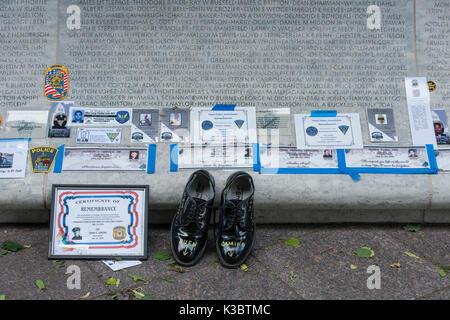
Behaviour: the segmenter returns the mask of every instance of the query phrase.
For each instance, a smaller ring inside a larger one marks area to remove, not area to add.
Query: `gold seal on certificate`
[[[104,259],[116,257],[131,259],[147,259],[147,235],[149,186],[109,186],[53,185],[53,191],[51,213],[49,252],[49,259]]]

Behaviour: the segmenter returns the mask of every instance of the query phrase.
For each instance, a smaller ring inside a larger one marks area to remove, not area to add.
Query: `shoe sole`
[[[216,251],[220,262],[222,266],[223,266],[230,269],[235,269],[241,266],[248,258],[251,254],[253,250],[256,240],[256,225],[253,221],[253,225],[254,231],[250,251],[249,249],[248,253],[235,263],[234,264],[230,264],[225,261],[220,253],[219,243],[220,242],[216,241]]]

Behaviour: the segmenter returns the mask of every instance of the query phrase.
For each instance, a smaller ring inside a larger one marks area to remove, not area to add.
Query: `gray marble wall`
[[[431,93],[432,107],[450,110],[450,55],[449,36],[450,2],[446,0],[285,0],[1,0],[0,18],[0,111],[26,109],[49,109],[50,103],[43,95],[44,71],[51,64],[64,64],[70,71],[70,91],[66,100],[85,107],[108,107],[159,108],[177,106],[182,108],[212,106],[217,103],[232,103],[259,108],[290,107],[292,114],[318,109],[359,112],[365,145],[370,145],[366,109],[376,107],[394,108],[399,142],[389,146],[409,146],[411,141],[404,86],[404,76],[426,76],[437,83],[437,89]],[[435,200],[439,210],[450,207],[450,201],[440,187],[448,182],[445,175],[431,176],[364,175],[357,184],[348,177],[328,175],[262,176],[254,174],[257,190],[257,207],[260,221],[422,221],[427,210],[434,209]],[[159,143],[155,175],[116,173],[112,174],[92,173],[32,174],[30,167],[25,180],[0,179],[0,221],[26,221],[45,220],[48,213],[37,213],[50,207],[51,187],[52,183],[149,183],[151,191],[150,208],[162,212],[157,221],[170,221],[170,210],[175,208],[190,172],[169,173],[169,145]],[[30,146],[75,144],[73,133],[71,138],[35,139]],[[218,186],[231,172],[218,170],[214,172]],[[129,146],[129,129],[123,130],[122,146]],[[441,214],[432,213],[436,221],[450,219],[443,209]]]

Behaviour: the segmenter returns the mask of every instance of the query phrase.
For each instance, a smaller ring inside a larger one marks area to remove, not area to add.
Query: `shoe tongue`
[[[206,203],[206,200],[199,198],[197,198],[193,197],[192,199],[197,205],[201,204]]]
[[[233,200],[228,200],[235,206],[239,206],[242,202],[242,200],[231,199]]]

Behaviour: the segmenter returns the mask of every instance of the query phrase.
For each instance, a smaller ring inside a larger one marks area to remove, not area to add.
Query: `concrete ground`
[[[25,249],[0,255],[0,295],[7,299],[174,299],[406,299],[450,299],[450,275],[445,270],[450,264],[450,225],[422,225],[419,231],[413,232],[404,230],[404,225],[258,225],[256,248],[246,264],[247,270],[231,270],[223,268],[218,262],[212,240],[202,261],[194,267],[183,269],[184,273],[171,270],[170,260],[161,261],[153,257],[158,252],[170,252],[168,226],[151,226],[149,232],[149,259],[141,265],[120,271],[114,272],[100,261],[62,261],[56,262],[47,260],[48,242],[48,227],[44,225],[14,225],[0,224],[0,243],[9,240],[26,245]],[[74,264],[81,268],[81,289],[67,290],[67,268]],[[366,270],[371,265],[379,266],[380,270],[380,289],[367,289],[367,279],[373,275]],[[354,253],[362,246],[370,247],[374,253],[373,258],[361,258]],[[36,280],[42,280],[47,288],[41,292],[36,285]],[[106,284],[111,277],[121,280],[118,286]],[[285,241],[291,238],[298,238],[298,245],[288,245]],[[144,281],[135,282],[128,274],[141,277]],[[0,254],[6,252],[0,249]]]

